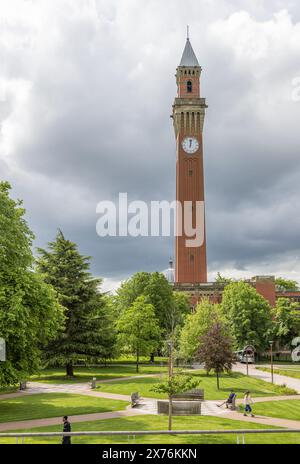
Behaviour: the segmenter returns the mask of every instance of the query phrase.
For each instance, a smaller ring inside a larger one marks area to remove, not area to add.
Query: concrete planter
[[[172,405],[172,413],[174,416],[189,415],[201,415],[201,401],[179,401],[173,400]],[[157,410],[158,414],[162,414],[167,415],[169,414],[169,402],[166,400],[157,400]]]

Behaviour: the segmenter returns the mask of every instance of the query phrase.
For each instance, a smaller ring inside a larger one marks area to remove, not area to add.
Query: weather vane
[[[189,25],[187,25],[187,39],[189,39]]]

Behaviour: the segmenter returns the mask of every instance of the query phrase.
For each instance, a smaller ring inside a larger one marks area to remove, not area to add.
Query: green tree
[[[153,305],[149,303],[145,296],[139,296],[133,303],[130,308],[121,315],[116,324],[118,335],[118,341],[123,350],[136,355],[136,372],[139,372],[139,364],[140,356],[146,356],[151,354],[158,346],[159,334],[159,327]]]
[[[64,310],[59,304],[52,287],[46,284],[32,269],[34,260],[31,249],[32,241],[34,237],[24,218],[25,211],[21,201],[15,201],[10,198],[10,187],[9,183],[1,182],[0,187],[0,323],[0,337],[7,342],[7,362],[0,362],[0,385],[7,385],[14,384],[31,374],[36,373],[40,366],[41,356],[41,347],[56,336],[64,322]]]
[[[157,272],[153,273],[139,272],[132,276],[130,279],[123,283],[117,291],[116,300],[116,306],[121,314],[128,309],[139,296],[143,296],[147,297],[148,301],[152,304],[162,332],[168,331],[168,326],[169,322],[168,313],[174,305],[173,289],[163,274]]]
[[[100,292],[101,279],[94,279],[89,271],[90,265],[90,257],[82,256],[79,252],[76,244],[66,239],[61,231],[59,231],[54,242],[48,244],[48,250],[39,249],[39,257],[37,261],[37,268],[45,280],[55,288],[59,301],[66,309],[66,327],[64,332],[55,340],[49,344],[45,353],[48,364],[65,366],[67,376],[74,377],[74,363],[80,359],[93,362],[99,359],[106,359],[113,350],[115,341],[113,322],[107,310],[103,296]]]
[[[285,279],[280,277],[278,277],[277,279],[276,277],[275,283],[278,289],[278,290],[283,291],[287,291],[285,290],[292,291],[297,291],[299,290],[299,286],[297,281]]]
[[[241,349],[247,344],[253,345],[257,352],[263,351],[268,345],[268,339],[272,325],[271,316],[271,308],[268,302],[250,285],[241,281],[232,283],[225,288],[223,295],[221,307],[226,318],[235,342],[236,349]]]
[[[300,336],[300,316],[297,304],[292,302],[286,298],[279,298],[276,303],[276,307],[272,309],[273,323],[273,337],[281,347],[287,346],[291,344],[293,338]]]
[[[133,275],[130,279],[123,283],[117,291],[115,298],[115,307],[118,314],[121,315],[128,310],[128,309],[139,296],[145,296],[148,302],[153,305],[156,316],[159,324],[160,332],[159,338],[160,342],[157,348],[164,350],[164,340],[172,338],[174,342],[177,335],[186,315],[190,310],[190,305],[188,296],[184,293],[180,292],[174,292],[168,281],[163,274],[157,272],[153,273],[140,272]],[[154,351],[151,355],[151,360],[154,361]]]
[[[200,341],[197,356],[200,362],[205,364],[205,368],[208,374],[212,369],[215,373],[217,378],[217,388],[220,389],[220,382],[219,378],[222,372],[230,372],[232,368],[232,364],[235,362],[235,358],[233,350],[233,339],[228,335],[226,327],[220,323],[216,323],[204,334],[200,337]]]
[[[214,324],[219,321],[224,321],[225,319],[220,309],[220,306],[210,302],[208,298],[204,298],[197,305],[194,313],[190,314],[186,317],[185,322],[180,334],[179,345],[179,357],[189,360],[195,356],[199,345],[199,338]]]
[[[173,400],[172,402],[173,395],[186,392],[195,388],[199,385],[200,381],[191,375],[182,375],[179,371],[176,375],[165,378],[162,382],[153,386],[151,390],[157,393],[165,394],[168,396],[169,404],[169,415],[168,430],[172,431],[172,418]]]

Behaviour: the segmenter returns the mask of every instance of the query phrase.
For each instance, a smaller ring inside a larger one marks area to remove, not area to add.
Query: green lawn
[[[4,394],[13,393],[14,393],[19,389],[15,386],[10,386],[12,387],[0,387],[0,395]]]
[[[220,390],[217,390],[216,383],[216,379],[215,375],[206,376],[205,371],[195,371],[195,376],[200,380],[199,388],[204,389],[206,399],[210,400],[226,398],[232,388],[237,394],[238,398],[242,397],[246,389],[250,390],[253,397],[257,396],[269,396],[296,393],[276,385],[274,385],[252,377],[248,377],[240,373],[224,374],[220,381]],[[140,379],[125,380],[120,382],[112,382],[101,384],[97,387],[100,391],[129,395],[134,392],[138,392],[142,397],[164,398],[164,395],[152,392],[150,388],[159,382],[159,378],[142,378]]]
[[[140,366],[139,373],[136,373],[135,365],[117,365],[105,367],[79,367],[74,369],[75,377],[72,379],[66,378],[65,369],[61,368],[49,369],[42,371],[40,375],[31,376],[30,381],[37,381],[45,383],[72,383],[89,382],[94,376],[98,380],[102,380],[126,377],[148,374],[154,374],[163,372],[167,372],[167,367],[162,367],[158,365],[148,365]]]
[[[269,401],[267,402],[257,403],[253,405],[253,411],[255,415],[261,415],[271,417],[287,419],[294,420],[300,420],[300,399],[298,400]]]
[[[125,443],[168,444],[233,444],[237,442],[237,435],[219,435],[211,436],[209,435],[197,436],[190,435],[164,436],[155,435],[147,437],[136,437],[134,443],[132,436],[128,441],[128,436],[122,437],[76,437],[72,439],[73,444]],[[167,417],[163,416],[146,416],[127,417],[115,419],[91,422],[79,423],[73,424],[72,431],[107,431],[122,430],[126,431],[147,430],[167,430]],[[226,429],[257,429],[272,428],[249,422],[249,424],[244,422],[204,416],[196,416],[192,417],[175,417],[173,423],[173,429],[207,430]],[[300,443],[300,434],[292,433],[294,434],[258,435],[246,435],[246,443],[266,443],[279,444],[286,443],[295,444]],[[61,438],[39,438],[34,439],[30,438],[25,438],[25,443],[59,443]],[[61,430],[61,426],[52,426],[50,427],[38,428],[30,430],[31,432],[56,432]],[[0,439],[0,443],[15,443],[15,439],[6,438]],[[29,432],[29,430],[22,430],[25,432]]]
[[[275,374],[291,377],[298,379],[300,379],[300,367],[297,366],[293,367],[292,366],[284,369],[282,369],[274,368],[273,370]],[[256,368],[262,371],[271,373],[271,369],[269,368],[261,367],[257,368],[259,367]]]
[[[126,402],[87,396],[71,394],[58,394],[50,393],[48,394],[35,394],[22,397],[0,400],[0,423],[6,422],[57,417],[65,415],[74,415],[104,412],[122,410],[129,404]]]

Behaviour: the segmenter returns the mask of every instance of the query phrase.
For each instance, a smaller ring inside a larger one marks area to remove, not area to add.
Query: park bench
[[[139,402],[141,398],[142,397],[140,397],[138,392],[136,392],[131,394],[131,407],[133,408],[137,406],[138,406]]]
[[[96,389],[97,384],[97,380],[96,377],[94,377],[91,382],[90,387],[91,385],[91,389]]]
[[[172,399],[174,400],[181,401],[204,401],[204,390],[196,389],[194,389],[189,391],[172,395]]]

